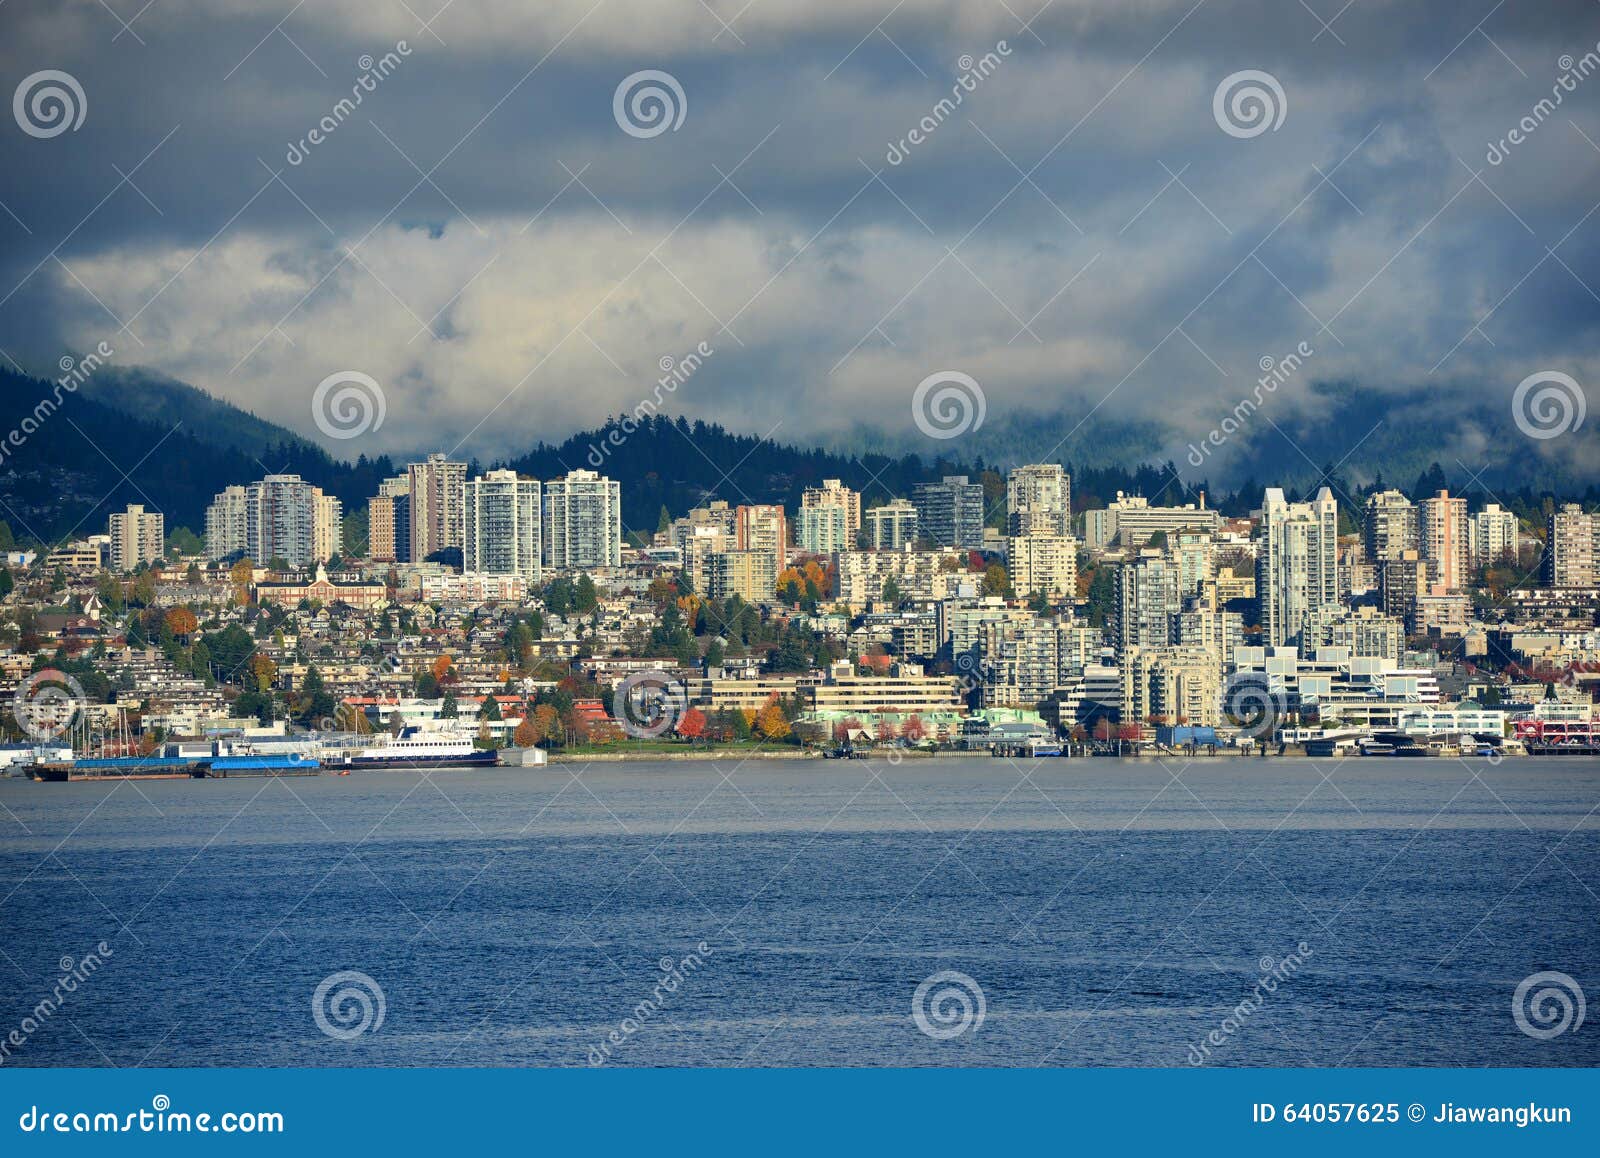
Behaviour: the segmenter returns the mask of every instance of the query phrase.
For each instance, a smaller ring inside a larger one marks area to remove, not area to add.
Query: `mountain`
[[[243,409],[178,380],[140,368],[125,370],[107,367],[88,378],[78,390],[80,396],[92,399],[111,409],[131,414],[151,423],[169,428],[181,422],[183,430],[196,439],[261,457],[280,445],[293,445],[309,450],[316,445]]]
[[[991,508],[1003,507],[1003,468],[1025,461],[1063,461],[1072,475],[1075,508],[1105,505],[1119,490],[1173,504],[1205,500],[1227,514],[1246,514],[1259,503],[1263,485],[1283,485],[1293,498],[1328,479],[1346,503],[1383,479],[1412,493],[1444,483],[1463,490],[1483,470],[1469,494],[1475,504],[1488,496],[1536,520],[1550,497],[1600,503],[1592,427],[1554,440],[1563,457],[1518,433],[1488,406],[1452,411],[1449,421],[1440,418],[1438,400],[1337,384],[1319,386],[1313,405],[1260,414],[1224,448],[1239,461],[1189,461],[1182,442],[1147,425],[1098,418],[1010,419],[942,445],[931,460],[864,431],[855,446],[796,447],[726,430],[719,425],[659,415],[639,423],[616,416],[601,426],[499,463],[544,480],[578,469],[595,469],[621,482],[625,528],[654,532],[663,508],[674,517],[707,500],[797,505],[803,489],[834,477],[863,492],[868,506],[909,492],[916,483],[962,473],[984,482]],[[74,388],[0,371],[0,456],[0,515],[19,540],[47,543],[104,529],[107,514],[132,501],[165,512],[168,526],[203,531],[205,508],[219,490],[276,472],[298,473],[343,500],[348,514],[362,511],[382,479],[399,472],[412,455],[339,461],[308,440],[184,383],[155,375],[101,371]],[[1328,415],[1361,415],[1355,424]]]

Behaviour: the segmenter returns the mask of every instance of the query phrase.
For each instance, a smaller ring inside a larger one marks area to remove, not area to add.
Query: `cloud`
[[[1580,57],[1600,38],[1600,16],[1579,3],[1471,14],[1446,3],[1351,6],[1326,29],[1302,6],[1265,3],[904,3],[883,20],[854,3],[744,4],[688,2],[428,3],[321,2],[285,15],[277,0],[167,0],[122,31],[98,3],[29,8],[0,56],[9,76],[59,66],[83,81],[90,108],[83,130],[50,140],[1,133],[0,349],[34,367],[114,333],[126,358],[207,388],[314,438],[309,396],[328,372],[358,368],[383,382],[390,407],[371,449],[465,448],[488,457],[596,424],[649,392],[659,360],[708,342],[717,352],[671,400],[678,411],[800,440],[869,428],[915,440],[908,394],[932,370],[960,369],[982,382],[994,424],[1035,413],[1160,423],[1177,446],[1227,413],[1257,375],[1257,360],[1312,342],[1311,376],[1403,392],[1503,393],[1533,369],[1554,368],[1600,382],[1594,189],[1600,154],[1600,78],[1585,80],[1505,164],[1489,165],[1484,152],[1552,89],[1563,52]],[[623,77],[644,67],[671,70],[688,99],[682,128],[641,141],[614,122],[611,96]],[[1212,93],[1226,75],[1270,70],[1286,93],[1284,126],[1248,140],[1228,135],[1213,120]],[[404,40],[404,61],[345,111],[369,57]],[[1008,51],[982,80],[962,88],[962,54],[981,57],[1004,39]],[[338,125],[292,164],[289,147],[333,115]],[[1328,399],[1296,390],[1274,403],[1322,414]]]

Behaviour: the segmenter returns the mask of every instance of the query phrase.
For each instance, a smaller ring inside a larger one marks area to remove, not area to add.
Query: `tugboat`
[[[834,748],[823,753],[825,759],[863,759],[865,755],[847,741],[845,741]]]

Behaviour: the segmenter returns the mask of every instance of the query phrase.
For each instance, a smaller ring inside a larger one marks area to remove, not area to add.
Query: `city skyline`
[[[1074,1066],[1052,1082],[1123,1145],[1229,1151],[1281,1138],[1392,1150],[1462,1143],[1573,1149],[1594,1132],[1600,947],[1600,261],[1600,0],[540,0],[0,0],[0,419],[0,1077],[21,1134],[290,1134],[307,1153],[403,1130],[411,1150],[441,1134],[554,1140],[528,1113],[552,1087],[515,1069],[639,1067],[620,1125],[579,1113],[591,1150],[683,1137],[687,1087],[663,1067],[770,1070],[717,1128],[763,1111],[737,1143],[807,1153],[989,1152],[1060,1141],[1060,1111],[1021,1071]],[[919,1109],[853,1119],[875,1066]],[[835,1113],[772,1131],[807,1093],[777,1071],[805,1067]],[[1018,1111],[926,1114],[954,1093]]]

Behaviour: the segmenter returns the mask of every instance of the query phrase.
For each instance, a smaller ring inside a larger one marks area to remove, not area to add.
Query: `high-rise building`
[[[1165,647],[1173,642],[1175,635],[1175,618],[1182,610],[1179,570],[1161,550],[1147,549],[1116,569],[1114,578],[1115,598],[1112,633],[1119,657],[1133,647]]]
[[[722,600],[735,595],[750,603],[771,601],[775,594],[778,571],[775,567],[773,554],[768,550],[731,550],[708,556],[704,565],[706,596],[711,599]]]
[[[234,485],[217,494],[206,512],[206,547],[208,560],[216,562],[249,553],[248,512],[249,499],[246,487]]]
[[[436,551],[463,547],[464,517],[464,491],[467,463],[449,461],[444,453],[429,454],[425,462],[408,464],[410,531],[410,559],[421,563]]]
[[[826,550],[855,549],[857,537],[861,529],[861,497],[859,492],[844,486],[839,479],[825,479],[821,488],[807,488],[802,494],[801,502],[800,528],[803,535],[805,526],[805,511],[812,509],[838,509],[844,513],[847,546],[840,548],[828,548]]]
[[[164,515],[159,512],[146,512],[143,506],[130,504],[124,512],[112,514],[109,518],[108,532],[110,543],[109,559],[112,569],[125,572],[133,570],[142,563],[148,564],[161,560],[164,549]]]
[[[536,480],[519,478],[514,470],[494,470],[465,484],[463,566],[465,573],[516,575],[534,584],[540,581],[542,497],[540,483]]]
[[[1054,533],[1041,532],[1011,537],[1008,541],[1007,568],[1014,592],[1020,599],[1040,594],[1052,602],[1071,602],[1077,597],[1077,543],[1073,538]]]
[[[314,492],[313,499],[313,558],[319,562],[326,562],[341,552],[343,537],[342,503],[337,497],[323,493],[319,488],[312,488]]]
[[[244,555],[263,565],[276,560],[295,570],[325,561],[337,552],[342,526],[338,501],[294,474],[273,474],[245,487],[229,487],[217,495],[207,513],[207,557],[215,561]]]
[[[368,502],[368,555],[375,562],[401,562],[410,560],[410,473],[384,480],[379,486],[379,494]]]
[[[865,516],[871,545],[874,550],[898,550],[915,542],[919,537],[918,509],[907,499],[894,499],[889,503],[867,510]]]
[[[1400,558],[1405,550],[1420,550],[1418,511],[1404,494],[1392,489],[1372,494],[1367,500],[1364,515],[1363,538],[1367,560],[1375,565],[1387,560]]]
[[[1421,555],[1428,565],[1430,582],[1451,591],[1463,589],[1467,581],[1467,503],[1464,497],[1452,497],[1448,491],[1441,490],[1434,497],[1423,500],[1419,505],[1418,521]]]
[[[1324,485],[1311,502],[1288,502],[1281,488],[1267,488],[1258,518],[1257,591],[1264,634],[1269,646],[1280,646],[1297,639],[1306,615],[1320,606],[1338,603],[1337,532],[1337,504],[1329,488]]]
[[[1008,533],[1013,536],[1040,533],[1069,536],[1071,532],[1070,481],[1060,464],[1034,464],[1017,467],[1007,476],[1007,495]]]
[[[621,563],[621,504],[619,483],[592,471],[579,469],[547,483],[544,488],[542,533],[545,565],[555,570],[584,571],[619,567]]]
[[[787,518],[783,506],[775,504],[739,505],[734,511],[734,549],[740,551],[764,551],[773,559],[774,577],[783,570],[786,564],[789,538]]]
[[[800,550],[808,554],[824,554],[855,549],[855,536],[849,533],[847,512],[839,506],[802,506],[798,513],[797,537]]]
[[[1385,615],[1402,620],[1412,621],[1420,599],[1428,592],[1428,568],[1417,550],[1409,549],[1401,552],[1399,557],[1383,560],[1377,565],[1382,608]]]
[[[941,482],[917,484],[911,497],[918,514],[919,535],[939,547],[980,549],[983,544],[984,505],[982,484],[969,482],[967,476],[945,476]]]
[[[1515,513],[1503,509],[1496,503],[1488,503],[1483,510],[1470,517],[1468,524],[1468,554],[1471,568],[1478,570],[1505,559],[1515,559],[1517,553],[1518,533],[1518,521]]]
[[[1543,580],[1546,587],[1600,587],[1600,513],[1587,513],[1577,504],[1568,503],[1550,515],[1547,522],[1547,542],[1543,565]]]

